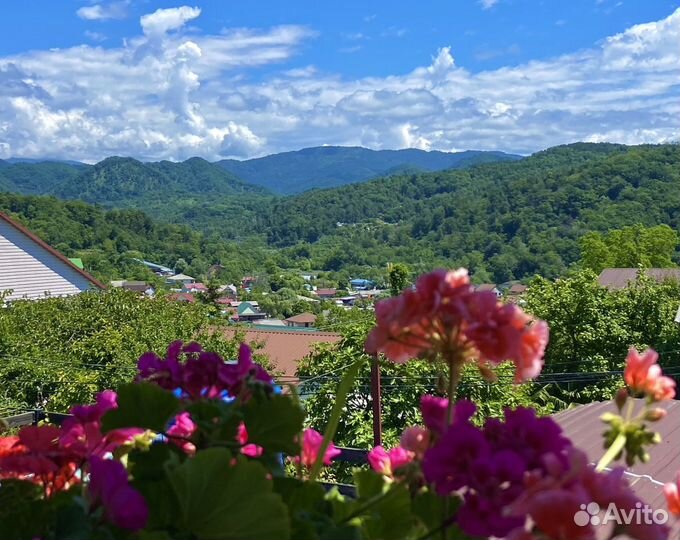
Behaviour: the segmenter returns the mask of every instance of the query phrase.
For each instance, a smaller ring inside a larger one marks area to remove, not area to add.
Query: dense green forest
[[[262,266],[265,250],[253,243],[238,244],[226,242],[220,238],[211,238],[186,226],[155,221],[139,210],[108,210],[79,201],[64,201],[51,197],[24,196],[0,193],[0,211],[5,212],[22,222],[43,239],[69,257],[82,257],[87,270],[106,280],[115,278],[150,279],[153,275],[142,265],[135,262],[134,258],[142,258],[172,267],[181,259],[186,266],[182,270],[199,276],[203,275],[211,264],[221,263],[224,268],[225,278],[239,279],[244,275]]]
[[[313,188],[326,188],[365,181],[373,178],[410,170],[425,172],[430,171],[465,168],[481,163],[516,160],[521,156],[496,152],[467,151],[454,153],[435,151],[425,151],[417,149],[387,150],[378,151],[360,147],[323,146],[282,153],[243,161],[233,160],[221,160],[218,164],[245,181],[262,186],[273,192],[281,194],[290,194],[303,192]]]
[[[595,252],[617,241],[596,236],[631,225],[680,227],[680,145],[634,146],[578,143],[549,149],[518,161],[481,164],[466,169],[424,173],[398,174],[368,182],[285,197],[270,196],[259,187],[243,183],[218,166],[196,158],[179,164],[164,162],[147,165],[127,158],[110,158],[93,167],[83,166],[76,177],[64,173],[64,164],[3,164],[0,173],[14,167],[47,166],[55,170],[52,181],[23,172],[22,191],[37,192],[40,181],[65,196],[86,198],[122,208],[138,207],[153,218],[134,210],[106,211],[80,203],[61,203],[56,200],[2,195],[0,206],[19,215],[44,238],[68,254],[81,253],[94,268],[107,275],[102,256],[120,257],[131,250],[170,266],[182,257],[198,275],[214,262],[233,267],[233,271],[256,271],[266,260],[280,268],[326,271],[337,274],[340,282],[351,275],[384,280],[388,263],[406,262],[416,275],[437,266],[467,266],[477,282],[527,279],[534,275],[559,276],[580,258],[583,236]],[[677,263],[676,252],[663,265]]]
[[[608,144],[575,144],[549,149],[517,162],[482,165],[465,170],[398,176],[336,189],[310,192],[296,197],[276,200],[271,208],[266,232],[271,245],[305,250],[327,270],[356,266],[371,266],[393,260],[408,262],[419,272],[432,263],[468,266],[480,281],[521,279],[537,274],[555,278],[579,258],[579,238],[590,231],[602,231],[637,224],[648,226],[666,224],[677,229],[680,222],[680,145],[628,147]]]

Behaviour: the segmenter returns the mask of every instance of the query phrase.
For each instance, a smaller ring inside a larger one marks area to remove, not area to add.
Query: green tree
[[[659,225],[654,227],[646,228],[641,225],[637,225],[616,230],[612,230],[607,233],[591,232],[583,236],[580,241],[581,255],[581,263],[583,267],[599,272],[608,267],[618,268],[622,267],[635,268],[640,266],[645,267],[671,267],[675,266],[673,259],[677,248],[680,243],[680,237],[677,232],[667,225]]]
[[[400,263],[389,265],[388,277],[392,296],[397,296],[405,289],[408,283],[410,272],[408,267],[404,264]]]
[[[529,283],[526,309],[536,317],[546,320],[550,327],[550,340],[546,351],[544,375],[558,374],[548,391],[557,398],[567,401],[587,402],[611,397],[612,386],[620,385],[620,376],[608,374],[623,369],[628,348],[633,345],[638,348],[653,347],[660,353],[662,366],[676,366],[680,357],[677,349],[680,342],[680,329],[674,321],[680,297],[680,284],[676,282],[657,283],[641,274],[633,285],[621,290],[609,290],[598,285],[596,274],[590,270],[576,272],[555,281],[537,277]]]

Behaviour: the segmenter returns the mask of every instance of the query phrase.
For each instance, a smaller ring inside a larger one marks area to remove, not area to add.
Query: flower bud
[[[617,391],[614,400],[619,411],[621,411],[627,400],[629,396],[627,388],[622,388]]]
[[[413,453],[418,457],[422,457],[427,449],[429,448],[430,440],[430,433],[426,428],[419,426],[411,426],[406,429],[401,436],[400,441],[401,447]]]
[[[644,419],[647,421],[654,422],[658,421],[664,418],[667,414],[667,410],[660,408],[652,408],[654,409],[647,410],[644,415]]]

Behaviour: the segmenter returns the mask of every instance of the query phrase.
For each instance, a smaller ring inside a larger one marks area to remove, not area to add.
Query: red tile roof
[[[192,294],[179,292],[180,293],[173,293],[168,295],[166,299],[173,301],[181,301],[191,303],[195,303],[197,300]]]
[[[304,324],[313,324],[317,321],[317,316],[312,313],[305,312],[305,313],[300,314],[284,319],[289,322]]]
[[[318,296],[335,296],[336,292],[336,289],[332,288],[320,288],[313,292]]]
[[[190,283],[183,286],[187,289],[190,290],[207,291],[208,289],[206,285],[202,283]]]
[[[336,343],[340,341],[341,335],[337,333],[323,332],[301,332],[278,330],[259,329],[245,331],[245,342],[251,344],[262,344],[263,348],[259,350],[267,356],[274,365],[276,370],[281,372],[288,377],[294,377],[297,369],[297,365],[299,361],[309,355],[315,343]],[[224,328],[224,334],[229,338],[233,338],[236,333],[243,329],[231,328]]]

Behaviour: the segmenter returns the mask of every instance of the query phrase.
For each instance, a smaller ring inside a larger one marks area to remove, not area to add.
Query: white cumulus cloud
[[[83,19],[88,20],[124,19],[127,15],[128,1],[124,0],[105,4],[102,3],[88,6],[83,6],[76,11],[77,16]]]
[[[182,6],[180,7],[163,9],[159,9],[152,13],[144,15],[140,18],[140,22],[143,32],[148,35],[159,35],[180,28],[189,21],[198,17],[201,13],[201,9],[197,7]]]
[[[637,25],[585,49],[550,59],[475,73],[454,61],[454,51],[443,43],[430,59],[402,74],[349,78],[295,59],[299,49],[315,38],[315,31],[300,25],[284,25],[266,29],[232,27],[214,35],[181,32],[187,23],[200,15],[200,8],[182,7],[160,10],[141,17],[139,35],[129,36],[121,47],[81,45],[65,49],[39,50],[0,58],[0,157],[14,156],[63,158],[96,161],[110,155],[128,155],[145,160],[182,159],[195,155],[214,160],[229,157],[247,157],[317,145],[362,145],[377,149],[414,147],[435,150],[484,149],[527,153],[551,146],[582,140],[633,143],[653,143],[680,140],[680,55],[676,54],[680,36],[680,9],[660,21]],[[254,69],[267,68],[251,78]]]

